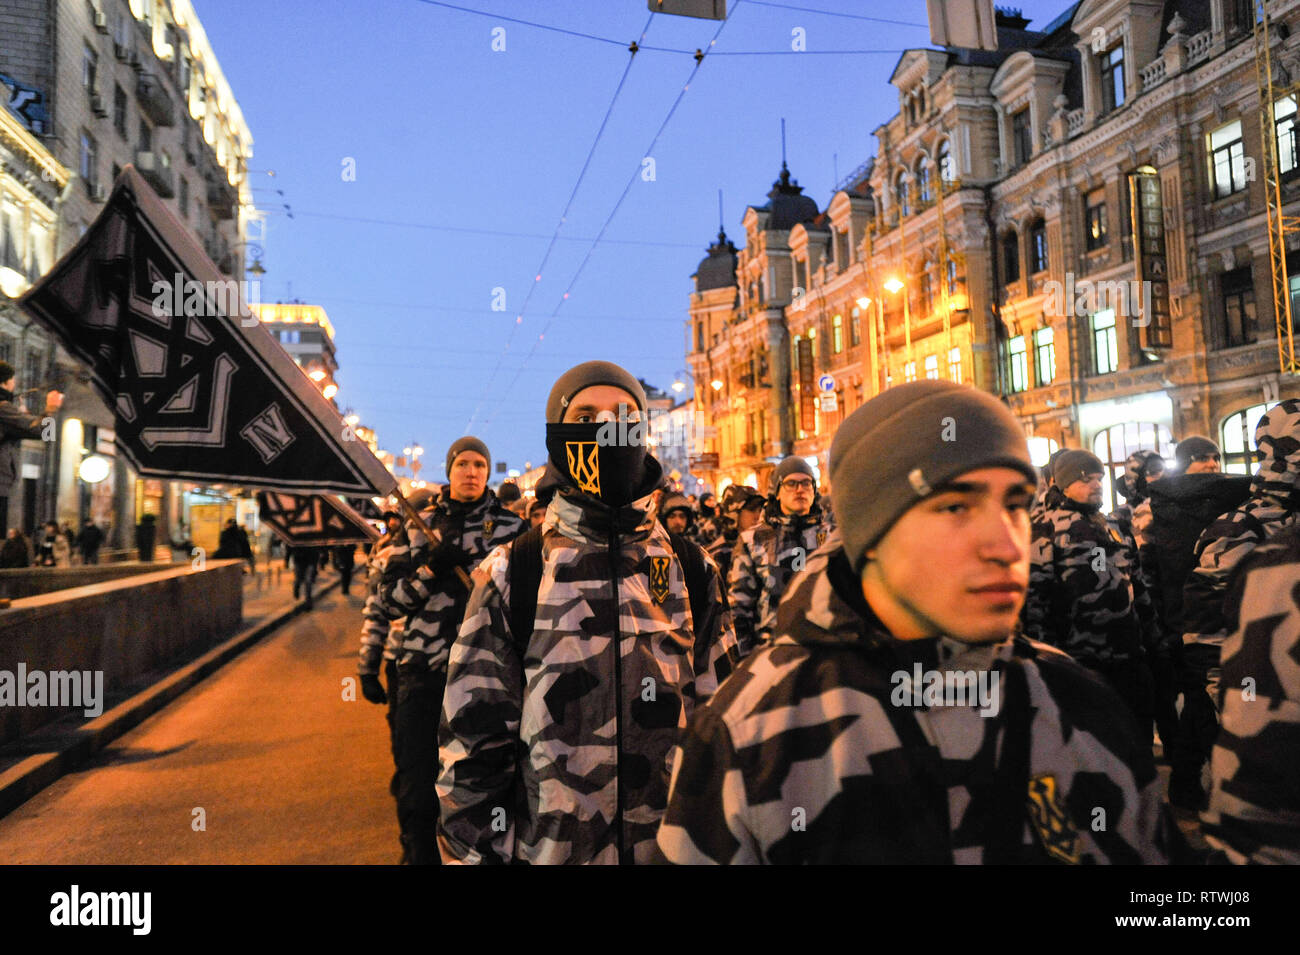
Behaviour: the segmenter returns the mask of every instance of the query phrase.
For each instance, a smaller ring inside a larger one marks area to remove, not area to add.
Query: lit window
[[[1238,119],[1208,134],[1210,173],[1210,178],[1215,198],[1221,198],[1246,189],[1246,161],[1241,123]]]
[[[904,370],[904,376],[905,382],[912,382],[916,381],[916,365],[915,361],[910,361],[905,363]]]
[[[1255,432],[1260,419],[1277,402],[1249,407],[1226,418],[1221,427],[1222,466],[1225,473],[1246,475],[1255,472],[1252,452],[1256,451]]]
[[[832,320],[832,349],[834,354],[839,354],[843,352],[843,338],[842,315],[836,314]]]
[[[1296,123],[1297,105],[1295,96],[1286,96],[1274,103],[1274,116],[1280,173],[1287,174],[1300,168],[1300,158],[1297,154]]]
[[[1107,374],[1117,371],[1119,367],[1117,344],[1117,336],[1114,309],[1107,309],[1092,316],[1094,344],[1096,374]]]
[[[1023,392],[1029,387],[1025,337],[1021,335],[1011,339],[1008,345],[1008,350],[1010,381],[1010,387],[1013,392]]]
[[[1107,213],[1103,190],[1098,190],[1086,197],[1086,228],[1085,241],[1087,251],[1091,252],[1105,247],[1108,235]]]
[[[1054,333],[1051,327],[1035,330],[1034,335],[1035,358],[1037,381],[1039,385],[1046,385],[1052,383],[1056,377],[1056,360],[1054,346]]]
[[[1030,230],[1029,238],[1030,242],[1031,275],[1048,270],[1049,265],[1047,240],[1044,221],[1039,220]]]
[[[962,355],[960,347],[954,347],[950,349],[948,356],[948,369],[949,379],[955,383],[961,383],[963,379],[962,372]]]
[[[937,355],[930,355],[925,358],[924,366],[926,379],[939,380],[939,364]]]

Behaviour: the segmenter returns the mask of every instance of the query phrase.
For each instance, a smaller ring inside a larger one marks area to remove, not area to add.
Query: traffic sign
[[[817,380],[818,387],[822,392],[829,393],[834,391],[835,385],[835,380],[832,374],[824,374]]]
[[[838,410],[837,396],[833,393],[822,395],[820,402],[821,410],[825,413],[834,412]]]

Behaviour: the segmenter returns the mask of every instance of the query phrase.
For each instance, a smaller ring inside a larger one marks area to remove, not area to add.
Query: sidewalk
[[[194,660],[154,674],[125,693],[106,694],[102,716],[88,720],[74,713],[0,750],[0,818],[63,775],[86,763],[94,754],[220,668],[224,664],[305,609],[305,600],[292,597],[292,571],[283,567],[283,558],[270,564],[259,563],[257,574],[244,576],[242,622],[239,631]],[[338,573],[331,568],[318,574],[312,596],[316,597],[338,588]]]

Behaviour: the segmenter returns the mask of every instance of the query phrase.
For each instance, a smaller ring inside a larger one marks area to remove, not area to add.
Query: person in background
[[[26,538],[18,528],[9,528],[4,543],[0,550],[0,568],[20,568],[30,566],[30,561],[28,545]]]
[[[0,526],[7,526],[10,494],[13,486],[19,479],[21,442],[24,438],[33,439],[41,438],[46,424],[40,416],[27,414],[15,401],[16,375],[14,367],[8,361],[0,361]],[[59,392],[51,390],[47,393],[44,408],[46,418],[57,414],[62,405],[63,397]]]
[[[99,551],[104,539],[104,533],[90,518],[86,518],[81,529],[77,535],[75,542],[81,553],[82,563],[86,565],[97,564],[99,560]]]
[[[695,517],[694,510],[686,498],[678,494],[667,496],[659,512],[660,523],[671,533],[695,540]]]
[[[305,608],[310,611],[313,606],[313,588],[321,558],[322,548],[307,546],[290,547],[288,558],[292,562],[294,577],[292,594],[295,600],[299,598],[300,590],[305,598]]]
[[[346,595],[350,593],[350,586],[355,563],[355,554],[356,546],[353,542],[339,545],[333,548],[332,553],[333,562],[340,575],[341,585],[341,592]]]
[[[35,562],[37,566],[56,566],[56,543],[60,537],[57,526],[52,520],[44,524],[37,538]]]

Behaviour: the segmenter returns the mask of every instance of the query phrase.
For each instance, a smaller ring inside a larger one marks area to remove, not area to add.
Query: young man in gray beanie
[[[742,658],[770,636],[775,623],[777,606],[790,578],[804,567],[808,556],[824,543],[833,528],[823,511],[813,469],[803,457],[791,456],[778,463],[771,476],[769,497],[761,519],[755,527],[740,534],[733,550],[728,579],[728,597],[733,615]]]
[[[440,864],[436,835],[438,812],[436,785],[438,766],[437,734],[446,682],[448,656],[471,596],[459,571],[469,572],[495,548],[515,538],[524,530],[523,520],[503,506],[487,486],[491,460],[487,447],[477,437],[465,436],[452,443],[445,460],[448,483],[420,516],[439,539],[432,541],[413,523],[408,526],[406,539],[396,539],[388,551],[378,598],[389,619],[408,618],[397,668],[397,705],[394,743],[398,766],[397,805],[405,856],[411,864]]]
[[[653,498],[662,481],[662,467],[647,451],[645,392],[637,379],[615,364],[595,361],[578,365],[556,381],[546,407],[547,469],[537,491],[555,490],[542,524],[488,558],[452,652],[440,736],[441,752],[439,841],[445,861],[463,863],[624,864],[654,861],[656,832],[667,800],[668,760],[698,701],[707,699],[735,665],[735,640],[716,568],[696,543],[672,539],[656,519]]]
[[[1029,509],[1036,479],[1020,424],[994,397],[968,387],[928,380],[897,386],[860,407],[839,427],[831,451],[832,494],[840,528],[791,583],[779,609],[775,638],[750,656],[696,717],[682,744],[658,844],[675,863],[1161,863],[1167,829],[1151,757],[1114,692],[1059,651],[1013,636],[1028,577]]]
[[[1057,647],[1111,683],[1143,726],[1149,726],[1154,715],[1152,676],[1145,657],[1160,645],[1153,604],[1140,574],[1136,544],[1101,514],[1103,463],[1087,450],[1071,449],[1058,456],[1053,466],[1053,485],[1044,499],[1043,510],[1034,524],[1029,585],[1024,612],[1025,633],[1032,639]]]

